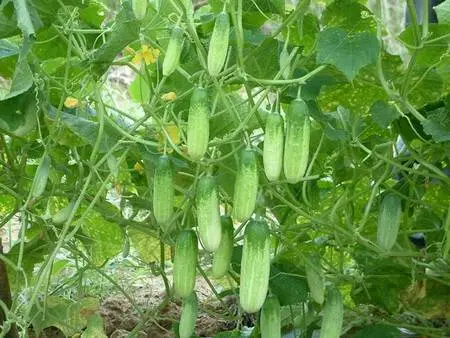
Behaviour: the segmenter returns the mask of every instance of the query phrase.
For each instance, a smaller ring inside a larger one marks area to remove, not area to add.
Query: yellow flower
[[[67,97],[64,102],[64,106],[69,109],[78,107],[79,103],[78,99],[71,97]]]
[[[147,45],[143,45],[140,51],[137,52],[132,60],[132,63],[136,64],[140,64],[143,60],[147,65],[156,63],[157,59],[160,55],[160,51],[157,49],[152,48],[152,47]]]
[[[143,175],[144,173],[144,167],[140,162],[136,162],[134,166],[134,168],[139,174]]]
[[[167,124],[164,128],[172,143],[178,146],[181,142],[181,137],[179,128],[172,122]],[[156,138],[160,145],[159,149],[161,152],[164,148],[164,145],[166,137],[166,135],[161,129],[156,136]],[[167,142],[167,149],[166,149],[168,153],[170,153],[174,150],[170,147],[170,142]]]
[[[176,100],[177,97],[175,92],[170,92],[163,94],[161,97],[162,100],[167,101],[167,102]]]

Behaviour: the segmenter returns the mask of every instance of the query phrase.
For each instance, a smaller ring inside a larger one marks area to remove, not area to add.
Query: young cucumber
[[[132,9],[136,19],[140,21],[144,19],[146,14],[147,8],[147,4],[148,0],[132,0]]]
[[[42,195],[45,190],[47,183],[50,171],[51,165],[51,158],[46,153],[41,160],[36,172],[32,185],[31,190],[31,195],[33,198],[37,198]]]
[[[224,65],[228,49],[229,39],[230,25],[229,16],[227,12],[222,12],[217,15],[213,32],[211,36],[207,60],[208,67],[208,71],[211,76],[215,77],[219,74],[222,69]]]
[[[212,276],[215,278],[220,278],[224,276],[228,271],[232,256],[233,250],[233,234],[234,230],[232,221],[229,216],[222,216],[221,220],[222,228],[222,232],[220,244],[218,249],[214,253],[213,261],[212,266]]]
[[[329,288],[323,312],[322,326],[320,332],[320,338],[340,338],[343,323],[344,309],[341,295],[338,289],[334,287]]]
[[[190,338],[194,334],[197,315],[198,309],[198,300],[195,292],[192,292],[188,297],[184,298],[182,304],[180,321],[179,326],[179,334],[180,338]]]
[[[234,189],[233,204],[233,218],[238,221],[243,222],[251,216],[254,210],[257,198],[258,184],[258,175],[256,153],[250,149],[244,149],[240,155],[240,162],[238,166]]]
[[[268,295],[261,310],[260,321],[261,338],[281,338],[281,310],[280,303],[276,295]]]
[[[173,266],[173,286],[176,295],[182,298],[188,297],[194,291],[196,276],[196,266],[198,250],[198,242],[196,234],[193,230],[182,230],[178,236],[175,247],[175,254]]]
[[[282,117],[278,114],[271,114],[267,116],[265,127],[263,155],[263,160],[265,173],[269,181],[277,181],[281,173],[283,160],[284,126]]]
[[[217,192],[215,179],[210,176],[203,176],[198,182],[196,194],[196,201],[198,228],[200,239],[205,249],[210,252],[216,251],[219,247],[221,240],[221,224],[219,206],[219,201]]]
[[[188,152],[192,159],[199,160],[203,157],[208,147],[209,135],[209,117],[210,113],[208,105],[208,98],[207,91],[203,88],[195,88],[191,98],[188,118],[187,133],[187,146]]]
[[[306,170],[308,162],[310,137],[310,123],[307,105],[302,99],[297,99],[292,101],[286,115],[286,133],[284,155],[284,171],[287,181],[292,184],[299,182]]]
[[[280,54],[279,63],[282,76],[284,79],[288,79],[290,74],[290,68],[289,53],[286,48],[283,48],[282,52]]]
[[[312,299],[319,304],[322,304],[324,300],[324,282],[322,272],[320,268],[320,262],[311,258],[308,258],[305,263],[306,276],[307,282],[311,295]]]
[[[269,282],[270,266],[270,251],[269,230],[267,224],[261,221],[250,221],[247,225],[245,230],[243,248],[241,263],[240,288],[240,304],[245,312],[252,313],[259,311],[263,304],[266,297]]]
[[[391,193],[387,193],[384,197],[381,203],[378,220],[377,239],[378,245],[383,249],[387,251],[391,250],[395,243],[397,238],[400,225],[401,217],[401,200],[398,196]]]
[[[175,70],[178,66],[183,44],[184,36],[183,38],[184,33],[182,29],[177,25],[173,30],[171,35],[164,59],[163,63],[162,70],[164,76],[170,76]]]
[[[158,160],[155,171],[154,176],[153,203],[153,208],[154,216],[158,224],[164,229],[173,214],[174,193],[173,180],[173,176],[170,161],[167,155],[162,155]]]

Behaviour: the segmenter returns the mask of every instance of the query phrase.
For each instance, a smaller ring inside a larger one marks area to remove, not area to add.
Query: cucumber
[[[344,309],[341,295],[338,289],[334,287],[330,287],[328,291],[326,300],[323,312],[322,324],[320,332],[320,338],[340,338],[343,323]]]
[[[182,230],[178,235],[175,247],[175,254],[173,266],[173,286],[176,295],[182,298],[188,297],[194,291],[196,276],[196,266],[198,250],[198,242],[196,234],[193,230]]]
[[[31,189],[31,195],[34,199],[40,197],[45,190],[47,183],[50,171],[51,165],[51,159],[49,155],[45,154],[41,159],[34,178]]]
[[[281,338],[281,310],[280,303],[276,295],[268,295],[261,310],[260,323],[261,338]]]
[[[259,311],[265,300],[268,288],[270,269],[270,251],[269,230],[267,224],[261,221],[250,221],[247,225],[245,230],[243,248],[241,263],[240,288],[240,304],[245,312],[252,313]]]
[[[205,249],[210,252],[216,251],[219,247],[221,239],[221,225],[218,196],[217,192],[215,179],[210,176],[204,176],[199,179],[196,194],[196,199],[197,216],[199,237]]]
[[[387,193],[384,197],[381,202],[378,220],[377,239],[378,244],[382,249],[387,251],[391,250],[395,243],[397,238],[400,225],[401,217],[401,200],[398,196],[391,193]]]
[[[195,292],[192,292],[188,297],[184,298],[182,304],[180,321],[179,326],[179,334],[180,338],[189,338],[194,334],[197,315],[198,309],[198,300]]]
[[[284,125],[282,117],[278,114],[271,114],[267,116],[265,127],[263,155],[263,160],[265,173],[269,181],[277,181],[281,173],[283,160],[284,136]]]
[[[223,67],[226,59],[228,48],[229,42],[230,22],[228,13],[222,12],[217,15],[213,32],[211,36],[207,60],[208,67],[208,71],[211,76],[215,77],[219,74]]]
[[[233,250],[233,235],[234,229],[232,221],[229,216],[222,216],[221,220],[222,228],[222,232],[221,239],[219,247],[215,252],[213,258],[212,269],[211,273],[214,278],[220,278],[224,276],[228,271],[231,261]]]
[[[323,275],[320,266],[320,262],[317,260],[313,260],[311,257],[306,260],[305,266],[306,276],[307,282],[312,298],[316,303],[321,304],[324,302],[324,284]]]
[[[255,152],[250,149],[244,149],[241,153],[234,187],[233,206],[233,218],[238,221],[243,222],[247,220],[252,214],[255,208],[258,189],[258,180],[257,161]]]
[[[75,201],[71,201],[68,205],[61,209],[52,216],[52,222],[55,224],[61,224],[65,222],[67,220],[71,213],[75,204]]]
[[[282,52],[280,54],[279,61],[280,69],[282,73],[281,74],[284,79],[288,79],[290,74],[290,70],[291,70],[289,58],[289,53],[286,48],[283,48]]]
[[[182,29],[177,25],[172,32],[163,62],[162,71],[164,76],[170,76],[175,70],[179,64],[179,61],[182,49],[184,38],[184,33]]]
[[[286,117],[286,133],[284,155],[284,173],[288,182],[292,184],[299,182],[306,170],[308,164],[310,135],[310,123],[307,104],[301,99],[296,99],[291,102]]]
[[[174,195],[173,176],[170,161],[167,155],[162,155],[158,160],[155,171],[154,176],[153,203],[153,208],[154,216],[158,224],[164,229],[171,218],[173,214]]]
[[[191,98],[188,118],[187,133],[187,145],[188,153],[193,160],[200,160],[204,155],[208,147],[209,137],[209,117],[210,113],[208,105],[208,98],[207,91],[203,88],[195,88]]]
[[[136,18],[136,19],[140,21],[144,19],[146,14],[147,8],[147,1],[149,0],[132,0],[132,8],[134,15]]]

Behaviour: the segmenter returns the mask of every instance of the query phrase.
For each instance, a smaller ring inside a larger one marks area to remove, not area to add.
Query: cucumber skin
[[[220,243],[219,247],[214,254],[211,273],[214,278],[220,278],[224,276],[228,271],[231,261],[233,250],[233,235],[234,229],[232,221],[229,216],[221,216],[222,234]]]
[[[342,297],[338,289],[331,287],[328,291],[327,297],[325,302],[323,319],[322,322],[322,326],[320,332],[320,338],[339,338],[342,330],[344,311]]]
[[[210,43],[207,60],[209,74],[213,77],[215,77],[219,74],[223,67],[226,59],[228,48],[229,43],[230,21],[228,13],[222,12],[217,15],[213,32],[211,36]]]
[[[282,117],[278,114],[269,114],[266,120],[264,142],[263,155],[263,159],[265,174],[269,181],[277,181],[279,178],[281,173],[283,161],[284,135],[284,123]]]
[[[255,208],[258,189],[258,172],[256,156],[255,152],[250,149],[244,149],[241,153],[236,178],[234,189],[233,204],[233,218],[238,221],[243,222],[250,218]]]
[[[261,310],[260,322],[261,338],[281,338],[281,308],[280,303],[278,299],[275,295],[268,295],[265,301]]]
[[[41,160],[36,172],[32,185],[31,190],[31,194],[33,198],[37,198],[41,196],[45,190],[48,181],[50,170],[51,164],[51,160],[50,156],[46,154]]]
[[[135,16],[138,21],[140,21],[144,19],[147,11],[147,1],[149,0],[132,0],[132,9]]]
[[[173,286],[176,295],[182,298],[188,297],[194,290],[196,278],[196,268],[198,249],[198,241],[197,236],[193,230],[182,230],[179,234],[176,243],[175,250],[175,254],[173,266]]]
[[[171,75],[175,71],[178,66],[183,44],[184,34],[183,30],[180,27],[176,26],[172,32],[163,62],[162,69],[163,75],[167,77]]]
[[[282,71],[281,76],[282,74],[283,79],[289,79],[290,71],[291,69],[289,61],[289,52],[285,49],[284,48],[280,54],[279,63],[281,72]]]
[[[252,313],[259,311],[265,301],[268,289],[270,270],[270,243],[268,226],[265,222],[255,221],[250,221],[247,225],[245,230],[242,256],[241,263],[240,290],[240,304],[245,312]]]
[[[316,262],[308,258],[305,265],[306,277],[308,286],[310,290],[311,296],[316,303],[321,304],[324,302],[324,283],[323,276],[320,269],[320,262]]]
[[[397,196],[391,193],[390,193],[385,196],[381,202],[380,210],[378,219],[377,238],[378,245],[384,250],[388,251],[392,249],[396,242],[397,237],[400,226],[401,216],[401,199]]]
[[[184,298],[182,304],[180,321],[179,326],[179,332],[180,338],[189,338],[194,334],[196,321],[198,310],[198,299],[195,292],[192,292],[188,297]]]
[[[158,224],[164,229],[168,222],[171,218],[173,213],[174,196],[173,175],[171,165],[168,156],[163,155],[158,159],[154,176],[153,203],[153,210],[155,218]]]
[[[216,251],[219,247],[221,239],[221,223],[219,205],[219,201],[217,192],[215,179],[210,176],[205,176],[200,178],[198,183],[196,195],[197,217],[200,240],[207,251],[212,252]]]
[[[200,160],[207,151],[209,139],[209,117],[210,113],[208,105],[208,98],[207,91],[203,88],[196,88],[193,93],[191,98],[188,118],[187,133],[187,145],[188,153],[193,160]]]
[[[302,100],[296,99],[291,102],[286,117],[286,133],[284,155],[284,173],[286,178],[289,183],[294,184],[300,181],[306,170],[308,164],[310,137],[310,123],[307,104]]]

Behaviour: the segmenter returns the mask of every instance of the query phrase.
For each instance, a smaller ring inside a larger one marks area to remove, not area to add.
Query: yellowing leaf
[[[177,97],[175,92],[170,92],[163,94],[161,97],[162,100],[167,101],[174,101]]]
[[[140,162],[136,162],[134,166],[134,168],[139,174],[143,175],[145,171],[144,172],[144,167]]]
[[[78,99],[71,97],[67,97],[64,102],[64,106],[69,109],[78,107],[79,103]]]

